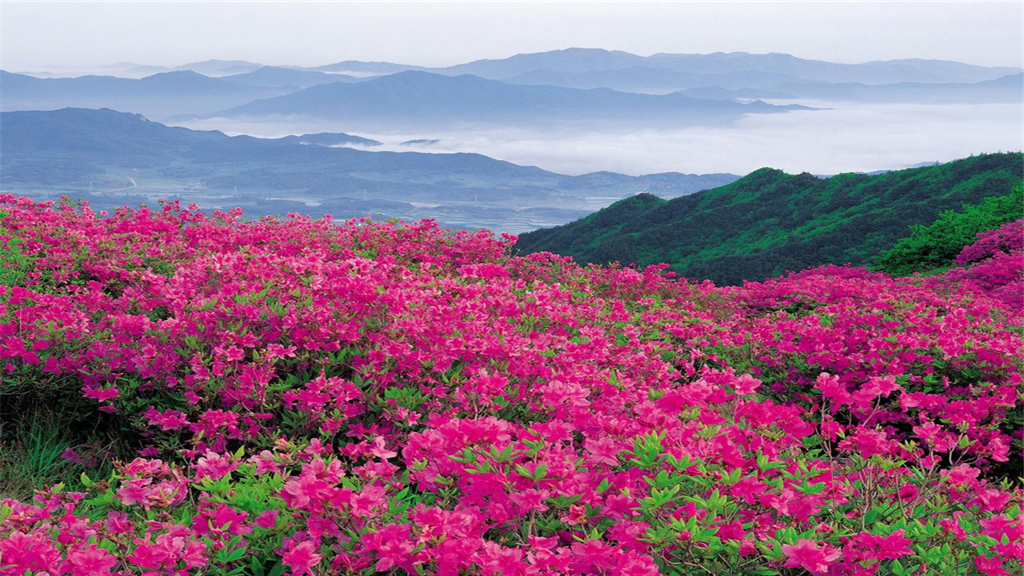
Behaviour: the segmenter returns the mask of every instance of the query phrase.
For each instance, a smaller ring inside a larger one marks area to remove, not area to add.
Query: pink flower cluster
[[[552,254],[512,256],[514,238],[442,230],[430,222],[402,224],[304,219],[244,221],[238,213],[207,215],[175,205],[98,215],[85,206],[54,206],[0,195],[6,217],[0,225],[35,262],[22,286],[0,287],[0,368],[4,387],[67,389],[132,422],[144,440],[139,457],[76,493],[41,488],[33,502],[0,502],[0,574],[303,574],[717,574],[1015,574],[1024,560],[1024,491],[1014,479],[1022,463],[1021,393],[1022,321],[1011,306],[977,282],[896,279],[859,269],[827,267],[732,289],[676,280],[662,268],[582,267]]]
[[[958,265],[964,265],[990,258],[1001,252],[1009,254],[1021,252],[1024,248],[1024,219],[1021,219],[977,235],[978,240],[965,248],[959,253],[955,261]]]
[[[1024,220],[1018,220],[1001,227],[978,235],[978,240],[961,251],[956,260],[961,267],[950,269],[935,280],[940,282],[961,285],[972,285],[990,296],[1001,300],[1017,311],[1024,311]]]

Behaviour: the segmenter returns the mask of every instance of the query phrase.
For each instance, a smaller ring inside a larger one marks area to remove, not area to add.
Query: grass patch
[[[97,479],[109,475],[114,460],[131,460],[135,455],[134,436],[122,434],[123,427],[118,417],[95,411],[95,404],[83,400],[56,402],[38,394],[20,394],[10,390],[0,392],[0,498],[31,499],[37,489],[63,484],[65,489],[76,491],[85,489],[80,479],[83,472]]]

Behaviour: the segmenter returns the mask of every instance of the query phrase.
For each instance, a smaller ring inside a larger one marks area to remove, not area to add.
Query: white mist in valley
[[[343,125],[297,118],[270,122],[242,122],[217,118],[180,124],[191,128],[220,130],[226,133],[270,137],[316,132],[346,132],[381,141],[383,145],[360,148],[375,151],[446,153],[477,153],[518,164],[536,166],[559,173],[575,175],[605,170],[633,175],[667,172],[745,174],[765,166],[798,173],[832,174],[841,172],[895,169],[924,163],[948,161],[978,153],[1021,150],[1024,113],[1018,104],[875,104],[803,101],[817,110],[749,115],[728,126],[659,130],[603,129],[591,126],[574,130],[561,128],[548,131],[511,127],[468,129],[440,129],[428,132],[354,132]],[[432,142],[407,144],[418,139]]]

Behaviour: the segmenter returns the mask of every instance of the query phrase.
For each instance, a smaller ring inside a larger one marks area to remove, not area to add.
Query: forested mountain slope
[[[549,251],[573,257],[580,261],[601,263],[616,261],[644,265],[665,262],[683,276],[729,284],[761,279],[822,264],[866,264],[909,233],[909,226],[932,223],[942,212],[1006,193],[1021,181],[1024,158],[1019,152],[980,155],[940,165],[870,175],[847,173],[824,179],[807,173],[793,175],[764,167],[729,185],[667,201],[642,194],[617,203],[586,218],[558,227],[521,235],[518,246],[523,253]]]

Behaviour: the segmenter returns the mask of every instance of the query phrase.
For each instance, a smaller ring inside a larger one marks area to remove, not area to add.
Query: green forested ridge
[[[913,225],[911,235],[901,239],[889,250],[882,253],[876,260],[876,268],[892,274],[908,274],[950,265],[962,249],[977,240],[976,235],[1024,217],[1024,185],[1019,185],[1008,194],[986,198],[981,203],[964,205],[960,211],[945,210],[936,221],[927,226]]]
[[[1024,179],[1024,154],[1000,153],[975,156],[940,165],[902,170],[873,175],[846,173],[823,179],[806,173],[793,175],[765,167],[731,184],[667,201],[644,194],[624,200],[586,218],[560,227],[531,232],[521,236],[518,245],[523,253],[547,251],[572,256],[579,261],[601,263],[614,261],[644,265],[665,262],[684,277],[734,284],[828,263],[861,265],[871,263],[878,254],[912,232],[909,227],[933,222],[944,211],[1007,193]]]

